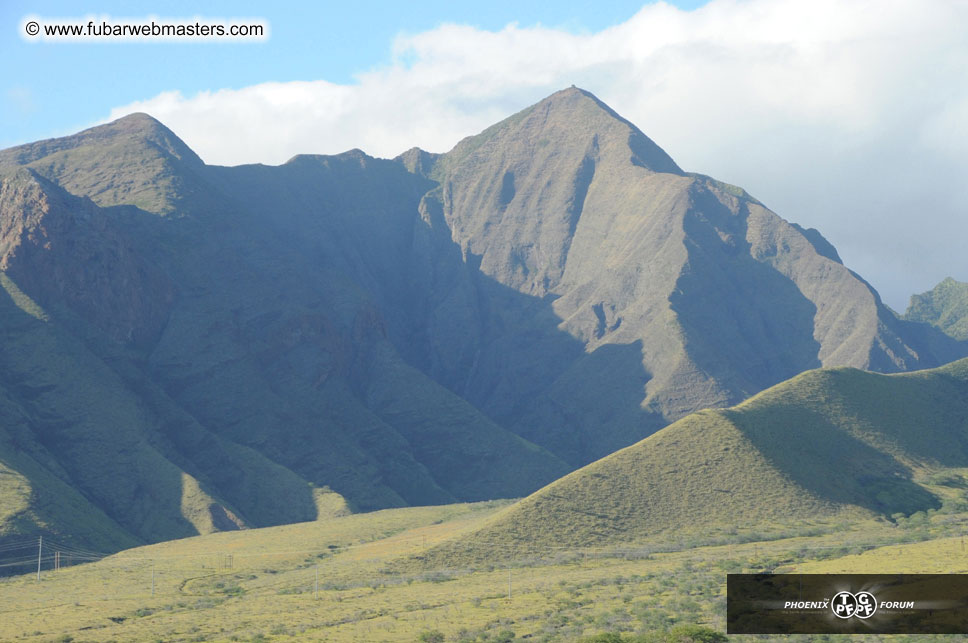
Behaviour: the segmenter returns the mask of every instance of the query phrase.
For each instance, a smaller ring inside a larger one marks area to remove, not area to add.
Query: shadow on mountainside
[[[757,449],[793,482],[822,499],[837,503],[857,505],[885,515],[900,513],[910,514],[920,510],[937,509],[941,503],[936,497],[914,482],[911,468],[889,454],[872,446],[833,423],[802,408],[773,408],[769,414],[754,414],[725,411],[728,418],[737,424]]]
[[[553,308],[556,296],[535,297],[518,291],[481,272],[481,257],[469,252],[465,257],[444,220],[439,201],[428,196],[421,203],[421,217],[415,221],[414,242],[409,259],[409,313],[402,327],[391,329],[391,336],[407,360],[508,428],[559,456],[575,468],[643,438],[667,424],[667,420],[641,408],[650,374],[644,369],[641,342],[605,344],[588,353],[583,342],[561,328],[562,320]]]
[[[321,297],[327,310],[345,317],[356,314],[353,299],[369,301],[388,338],[406,362],[473,405],[499,425],[549,450],[575,467],[639,440],[665,425],[667,420],[640,408],[650,375],[643,369],[641,343],[605,345],[587,354],[583,343],[558,327],[561,320],[552,308],[554,297],[535,298],[503,285],[480,271],[480,257],[464,255],[452,238],[437,201],[424,196],[437,184],[408,172],[401,164],[350,152],[336,157],[298,157],[286,165],[275,167],[212,168],[219,186],[255,214],[254,225],[270,225],[283,248],[311,273],[328,276]],[[360,396],[375,374],[361,371],[350,378]],[[533,478],[531,491],[555,478]],[[303,274],[300,281],[321,283]]]
[[[739,201],[740,214],[733,214],[700,183],[695,183],[690,191],[695,206],[684,219],[689,267],[679,278],[670,302],[684,333],[690,356],[698,367],[733,392],[726,404],[733,405],[758,392],[807,370],[820,367],[820,344],[814,338],[815,305],[802,294],[794,282],[769,265],[752,258],[748,239],[748,203]]]
[[[724,412],[760,451],[801,486],[831,500],[856,504],[887,514],[938,508],[940,501],[913,481],[915,469],[932,471],[938,467],[964,468],[968,463],[968,380],[953,376],[943,370],[889,376],[846,368],[809,372],[736,409]]]
[[[3,390],[2,411],[4,417],[0,461],[25,477],[33,495],[42,501],[34,507],[37,524],[53,523],[54,529],[71,527],[71,532],[57,533],[62,539],[94,545],[131,545],[131,534],[144,540],[179,538],[197,534],[199,530],[183,516],[183,473],[144,440],[145,420],[136,398],[119,383],[114,372],[87,351],[82,344],[41,317],[22,294],[0,293],[0,386]]]

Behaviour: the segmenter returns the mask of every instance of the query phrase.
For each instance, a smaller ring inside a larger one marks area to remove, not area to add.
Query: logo
[[[863,591],[855,594],[846,591],[842,591],[835,595],[831,603],[831,609],[838,618],[845,619],[856,617],[862,619],[867,619],[875,613],[877,606],[876,598],[871,593]]]

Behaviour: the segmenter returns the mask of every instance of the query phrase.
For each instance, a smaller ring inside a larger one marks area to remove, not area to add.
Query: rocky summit
[[[334,156],[299,155],[280,166],[209,167],[165,126],[141,113],[67,137],[0,150],[0,537],[39,531],[90,547],[112,548],[212,531],[317,519],[350,511],[525,495],[571,470],[639,440],[699,408],[728,406],[810,368],[842,365],[889,373],[939,365],[968,354],[968,343],[920,319],[899,320],[819,233],[786,221],[741,189],[682,169],[642,132],[586,91],[571,87],[436,155],[415,148],[390,161],[355,150]]]

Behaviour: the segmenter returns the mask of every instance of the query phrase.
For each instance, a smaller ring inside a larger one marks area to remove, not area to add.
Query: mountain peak
[[[408,171],[419,176],[428,177],[432,171],[434,163],[441,155],[427,152],[417,147],[413,147],[394,158],[395,161],[404,165]]]
[[[193,166],[202,166],[203,162],[177,135],[161,122],[150,115],[142,112],[134,112],[108,123],[85,130],[75,136],[85,143],[104,142],[120,137],[127,139],[141,140],[155,145],[165,152],[181,161]]]
[[[582,220],[589,226],[588,232],[609,229],[616,209],[597,198],[611,192],[610,185],[631,185],[652,176],[662,181],[682,178],[685,174],[663,150],[629,122],[586,90],[572,87],[557,92],[472,137],[467,138],[434,162],[429,176],[447,187],[442,208],[464,252],[482,257],[481,270],[512,288],[539,297],[553,292],[562,280],[574,238],[583,230]],[[603,206],[591,209],[591,216],[599,221],[589,224],[585,200],[591,195],[589,202]]]
[[[541,155],[543,150],[571,151],[583,155],[591,148],[597,150],[595,154],[602,160],[611,158],[611,162],[632,164],[657,173],[684,174],[670,156],[636,127],[587,90],[573,86],[554,93],[537,103],[517,113],[474,136],[466,138],[444,156],[444,162],[435,173],[439,174],[454,167],[480,150],[485,155],[495,148],[526,147],[517,151],[527,154]]]
[[[90,197],[98,206],[132,205],[157,214],[169,214],[180,208],[185,215],[186,197],[199,194],[204,201],[208,189],[199,178],[204,169],[204,163],[177,135],[156,119],[145,113],[133,113],[111,122],[90,128],[70,136],[40,141],[0,151],[0,166],[25,166],[59,185],[72,194]]]
[[[622,117],[590,91],[572,85],[572,86],[555,92],[539,102],[536,106],[546,104],[554,106],[555,108],[564,109],[573,108],[589,101],[603,111],[615,119],[634,127],[631,123]]]
[[[129,147],[140,144],[145,144],[166,155],[193,167],[203,166],[203,161],[173,132],[158,120],[148,114],[137,112],[125,116],[108,123],[95,126],[69,136],[44,140],[15,147],[0,151],[0,164],[27,165],[56,154],[87,147],[102,147],[120,144]]]
[[[598,98],[588,91],[573,85],[568,88],[559,90],[553,93],[541,101],[539,102],[552,102],[557,101],[561,102],[576,98],[585,97],[590,98],[596,102],[600,102]]]
[[[576,128],[594,130],[597,135],[607,134],[621,139],[627,137],[624,142],[632,153],[630,159],[633,164],[657,172],[680,174],[684,173],[671,157],[632,123],[623,117],[591,92],[572,85],[571,87],[555,92],[535,105],[532,109],[543,111],[547,114],[548,121],[558,121],[568,123]]]
[[[142,112],[132,112],[105,125],[117,127],[118,128],[128,128],[132,130],[158,130],[171,131],[158,120],[149,114]]]

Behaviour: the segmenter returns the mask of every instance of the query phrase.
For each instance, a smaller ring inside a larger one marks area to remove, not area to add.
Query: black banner
[[[727,581],[727,634],[945,634],[968,633],[968,575],[943,574],[729,574]]]

